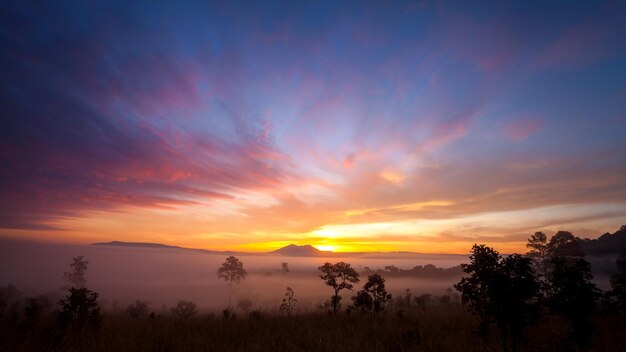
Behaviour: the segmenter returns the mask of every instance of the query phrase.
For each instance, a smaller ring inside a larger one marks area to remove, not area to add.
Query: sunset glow
[[[552,233],[564,229],[583,237],[595,237],[626,224],[626,23],[624,2],[589,2],[563,9],[549,4],[448,5],[444,2],[295,2],[271,5],[199,2],[183,8],[170,4],[133,2],[124,8],[112,3],[87,8],[82,4],[15,5],[2,20],[2,127],[0,131],[0,236],[46,242],[87,243],[113,240],[160,243],[195,248],[265,252],[290,244],[309,244],[321,250],[342,252],[409,251],[428,253],[466,253],[473,243],[485,243],[503,252],[524,251],[526,239],[537,230]]]

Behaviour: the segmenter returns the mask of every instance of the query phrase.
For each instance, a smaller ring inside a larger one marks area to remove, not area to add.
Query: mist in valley
[[[84,256],[89,263],[86,273],[87,286],[99,293],[104,310],[120,309],[137,300],[147,301],[154,311],[167,311],[181,299],[196,303],[201,311],[220,311],[228,306],[228,284],[217,277],[216,272],[228,254],[216,254],[183,249],[165,249],[105,246],[48,244],[5,240],[0,247],[0,286],[13,285],[28,296],[43,294],[60,298],[68,284],[63,278],[63,273],[70,270],[70,261],[77,256]],[[325,257],[294,257],[275,254],[241,254],[234,254],[242,261],[248,274],[239,285],[233,285],[232,305],[236,307],[239,302],[249,300],[253,306],[245,308],[269,311],[277,310],[288,286],[293,289],[298,300],[296,312],[316,311],[331,295],[331,289],[320,279],[317,267],[327,262],[345,261],[351,264],[361,274],[361,282],[355,286],[355,291],[367,280],[366,271],[380,269],[393,265],[397,268],[407,270],[419,265],[432,264],[439,268],[453,267],[467,261],[467,256],[406,253],[380,253]],[[414,294],[429,293],[435,295],[442,295],[459,280],[460,275],[423,278],[409,277],[396,277],[390,274],[386,280],[387,289],[396,296],[404,295],[407,288]],[[344,305],[348,305],[354,292],[343,291]],[[281,262],[288,262],[289,272],[283,274]]]

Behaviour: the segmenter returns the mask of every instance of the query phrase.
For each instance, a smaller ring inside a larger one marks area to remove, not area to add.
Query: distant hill
[[[322,256],[332,254],[334,252],[325,251],[321,251],[310,245],[302,245],[300,246],[292,244],[268,253],[250,253],[227,251],[214,251],[202,249],[197,249],[175,246],[158,243],[132,242],[113,241],[105,242],[93,243],[92,245],[99,246],[126,247],[161,249],[184,250],[196,251],[205,253],[228,254],[262,255],[271,254],[278,254],[288,256],[300,256],[304,257],[317,256]]]
[[[236,252],[228,251],[214,251],[203,249],[199,249],[189,248],[177,246],[167,245],[159,243],[135,242],[111,241],[109,242],[104,242],[94,243],[91,245],[100,246],[125,247],[141,248],[164,249],[171,249],[193,251],[208,253],[227,254],[236,254]]]
[[[91,245],[104,246],[111,246],[134,247],[139,247],[158,248],[181,249],[186,249],[182,247],[167,245],[159,243],[132,242],[111,241],[109,242],[104,242],[94,243]]]
[[[617,255],[626,249],[626,224],[614,233],[606,233],[596,239],[591,240],[589,239],[584,239],[580,240],[581,246],[584,251],[587,255],[593,255],[597,256],[606,255]]]
[[[321,256],[326,255],[333,252],[321,251],[314,247],[310,245],[302,245],[300,246],[298,245],[291,244],[281,248],[272,252],[273,253],[280,254],[288,256]]]

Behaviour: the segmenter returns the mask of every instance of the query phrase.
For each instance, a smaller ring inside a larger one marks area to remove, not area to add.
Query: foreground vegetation
[[[288,286],[281,305],[269,311],[249,310],[250,304],[238,304],[238,311],[230,305],[220,314],[200,314],[195,303],[182,300],[171,310],[151,311],[147,303],[139,300],[122,310],[102,312],[98,302],[99,294],[86,288],[85,272],[89,263],[82,257],[75,257],[64,277],[68,282],[67,295],[58,301],[56,308],[46,296],[21,298],[14,287],[0,288],[0,351],[41,351],[48,350],[71,351],[174,351],[178,350],[241,351],[544,351],[626,351],[626,250],[618,258],[611,280],[612,290],[604,292],[596,287],[581,242],[569,232],[560,231],[551,238],[538,231],[528,241],[529,253],[504,256],[486,245],[473,245],[468,263],[461,265],[464,276],[458,283],[443,296],[435,297],[429,294],[414,295],[407,289],[404,294],[394,297],[386,290],[384,277],[374,270],[359,274],[348,262],[326,263],[319,267],[319,277],[329,289],[330,299],[315,312],[299,312],[295,308],[298,301],[293,290]],[[225,280],[230,294],[232,286],[245,279],[247,273],[238,258],[230,255],[217,271],[218,277]],[[617,231],[621,236],[626,235],[626,226]],[[287,263],[282,263],[285,273],[289,272]],[[361,281],[360,275],[367,275],[367,280]]]
[[[428,308],[424,311],[415,309],[399,316],[390,312],[375,315],[357,314],[344,314],[330,315],[319,313],[301,314],[289,317],[263,313],[250,316],[240,316],[226,320],[221,316],[207,314],[186,320],[167,314],[133,319],[125,314],[104,314],[99,330],[85,329],[61,329],[54,318],[50,316],[31,326],[20,324],[2,324],[1,331],[0,351],[44,351],[48,350],[73,351],[326,351],[501,351],[500,336],[495,330],[485,339],[478,333],[479,321],[460,305],[439,305]],[[562,351],[567,349],[567,321],[554,316],[544,316],[526,331],[526,336],[519,348],[523,351]],[[599,332],[593,336],[591,351],[626,351],[626,322],[623,316],[603,312],[592,319]]]

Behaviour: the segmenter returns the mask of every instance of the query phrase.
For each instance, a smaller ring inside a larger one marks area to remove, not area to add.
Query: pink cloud
[[[523,141],[529,138],[531,135],[536,133],[542,129],[544,123],[542,119],[536,118],[524,118],[513,121],[506,125],[503,129],[504,134],[508,137],[514,141],[519,142]]]

